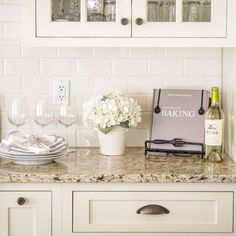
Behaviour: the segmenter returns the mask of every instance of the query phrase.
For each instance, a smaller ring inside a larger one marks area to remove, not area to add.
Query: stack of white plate
[[[64,138],[58,136],[52,135],[24,135],[19,132],[12,132],[7,138],[2,140],[0,144],[0,156],[10,160],[17,164],[26,165],[39,165],[48,163],[54,160],[62,157],[67,154],[67,146],[65,142]]]

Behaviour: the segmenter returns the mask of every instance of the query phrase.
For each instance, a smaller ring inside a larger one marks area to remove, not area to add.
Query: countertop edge
[[[207,176],[203,174],[201,175],[174,175],[172,174],[168,175],[164,174],[164,175],[149,174],[145,175],[141,174],[129,175],[103,175],[105,174],[97,175],[53,175],[47,176],[49,175],[43,175],[21,174],[9,174],[5,173],[0,175],[0,184],[3,183],[46,183],[50,184],[57,183],[114,183],[135,183],[133,184],[140,183],[178,183],[236,183],[236,175],[217,175]]]

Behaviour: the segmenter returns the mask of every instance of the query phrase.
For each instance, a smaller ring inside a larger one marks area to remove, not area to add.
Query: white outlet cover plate
[[[69,105],[70,91],[70,81],[68,80],[54,80],[53,83],[53,104],[56,105]]]

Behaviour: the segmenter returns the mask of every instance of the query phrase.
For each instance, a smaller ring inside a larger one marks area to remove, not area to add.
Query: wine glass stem
[[[70,148],[69,145],[69,137],[68,126],[66,126],[66,142],[68,146],[68,148]]]
[[[77,151],[75,149],[70,147],[69,142],[69,126],[66,126],[66,142],[68,146],[68,151],[69,153],[73,153]]]

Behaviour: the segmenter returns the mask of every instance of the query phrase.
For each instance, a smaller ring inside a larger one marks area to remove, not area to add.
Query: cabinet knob
[[[147,205],[142,207],[135,212],[138,214],[149,214],[154,215],[169,214],[169,210],[166,208],[160,205],[156,205],[152,204],[153,205]]]
[[[127,25],[128,23],[128,19],[126,18],[122,18],[121,21],[122,26],[123,25]]]
[[[135,21],[136,24],[138,25],[142,25],[143,23],[143,19],[141,18],[137,18]]]
[[[20,205],[24,205],[25,203],[25,198],[21,197],[20,196],[17,200],[17,204]]]

